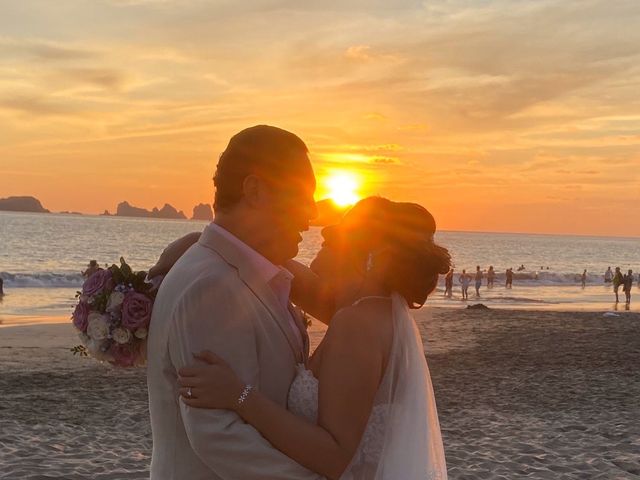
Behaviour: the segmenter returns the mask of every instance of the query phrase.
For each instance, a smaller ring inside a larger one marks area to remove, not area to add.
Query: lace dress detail
[[[306,368],[302,363],[297,366],[297,374],[290,388],[288,399],[288,409],[296,415],[304,418],[315,424],[318,416],[318,402],[319,382],[314,376],[312,372]],[[373,408],[360,444],[360,452],[374,462],[378,460],[383,448],[385,420],[386,420],[386,405],[375,405]]]
[[[318,407],[318,397],[319,383],[311,371],[305,368],[304,364],[297,364],[297,373],[295,378],[291,385],[288,398],[288,410],[296,415],[304,418],[315,424],[317,423]]]

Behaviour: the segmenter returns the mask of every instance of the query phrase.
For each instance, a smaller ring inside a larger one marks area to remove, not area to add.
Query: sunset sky
[[[422,203],[434,213],[441,229],[640,236],[640,2],[636,0],[488,1],[484,0],[416,1],[360,1],[42,0],[0,0],[0,196],[34,195],[49,209],[99,213],[123,200],[146,209],[170,203],[190,215],[194,204],[212,201],[214,165],[232,133],[262,122],[297,132],[308,144],[319,183],[318,199],[326,195],[327,177],[344,171],[362,181],[357,193]]]

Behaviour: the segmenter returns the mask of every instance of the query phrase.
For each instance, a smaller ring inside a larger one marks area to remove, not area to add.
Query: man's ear
[[[264,189],[263,183],[259,177],[253,174],[246,177],[245,178],[242,185],[243,191],[243,195],[244,199],[250,207],[254,208],[258,208],[261,204],[264,194],[262,190]]]

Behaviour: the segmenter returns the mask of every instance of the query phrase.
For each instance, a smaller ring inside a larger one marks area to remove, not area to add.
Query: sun
[[[325,185],[327,192],[327,196],[336,204],[341,207],[344,207],[355,204],[360,198],[360,196],[357,192],[360,186],[359,178],[355,174],[348,172],[336,172],[330,174],[325,180]]]

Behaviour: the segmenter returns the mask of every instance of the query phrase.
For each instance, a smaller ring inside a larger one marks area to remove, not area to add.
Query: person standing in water
[[[620,267],[616,267],[615,269],[615,273],[612,280],[613,288],[615,295],[617,304],[619,301],[619,297],[618,293],[619,287],[623,284],[624,280],[623,274],[621,272]]]
[[[475,279],[475,283],[476,297],[479,297],[480,295],[479,291],[482,283],[483,274],[480,268],[480,266],[477,266],[476,269]]]
[[[493,266],[490,266],[487,273],[487,287],[489,288],[493,288],[494,284],[495,276],[495,271]]]
[[[512,288],[513,278],[513,271],[512,267],[511,267],[507,269],[505,274],[506,276],[505,288]]]
[[[468,289],[470,284],[471,278],[471,276],[467,274],[465,269],[463,269],[462,273],[459,278],[459,283],[461,284],[462,294],[462,299],[467,301],[468,297]]]
[[[450,268],[449,272],[446,274],[445,279],[445,294],[444,292],[445,297],[451,298],[452,297],[453,285],[454,269]]]
[[[609,266],[604,275],[604,282],[607,283],[611,283],[612,281],[613,273],[610,266]]]
[[[0,296],[1,298],[4,294],[3,287],[3,280],[1,276],[0,279]]]
[[[586,287],[587,275],[587,270],[585,269],[582,274],[581,277],[581,285],[583,289]]]
[[[631,292],[633,281],[633,272],[630,268],[627,273],[623,278],[623,290],[625,294],[625,296],[626,304],[630,304],[631,298]]]

